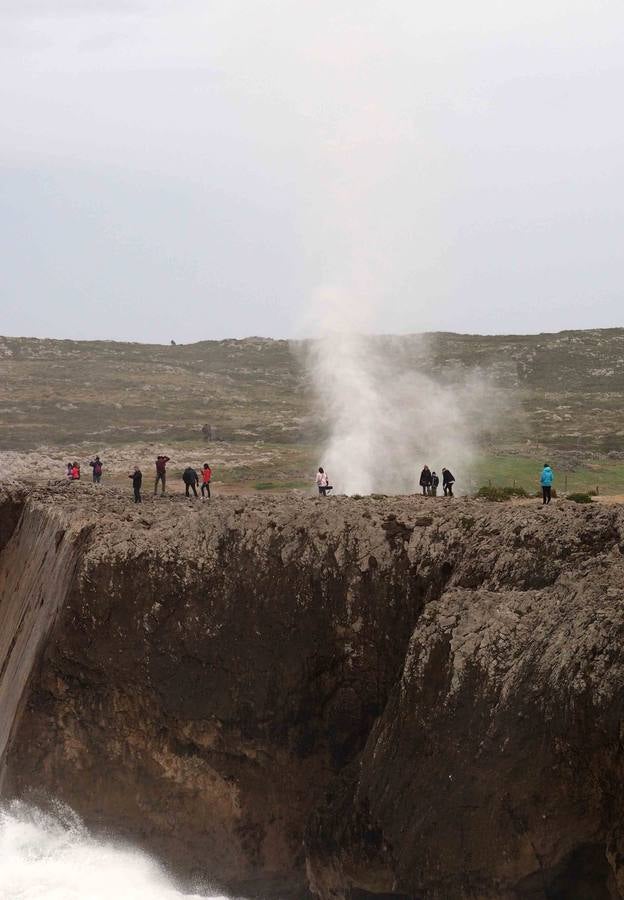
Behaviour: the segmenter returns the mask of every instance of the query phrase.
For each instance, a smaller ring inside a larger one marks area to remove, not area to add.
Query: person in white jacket
[[[328,491],[331,491],[333,488],[329,484],[328,474],[324,471],[323,467],[319,467],[318,472],[316,476],[316,484],[318,488],[320,496],[327,496]]]

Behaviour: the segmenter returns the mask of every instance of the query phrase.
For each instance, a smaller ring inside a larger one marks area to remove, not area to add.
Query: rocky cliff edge
[[[621,507],[525,506],[410,498],[365,499],[229,498],[202,504],[173,497],[131,506],[125,496],[69,485],[28,493],[17,488],[0,494],[0,777],[3,796],[66,802],[96,828],[113,829],[163,857],[186,881],[211,882],[243,896],[449,900],[574,900],[624,897],[623,712],[624,684],[624,512]]]

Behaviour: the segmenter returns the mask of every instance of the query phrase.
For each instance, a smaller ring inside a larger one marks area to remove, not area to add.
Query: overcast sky
[[[311,332],[318,323],[340,319],[342,302],[361,313],[361,327],[387,332],[421,331],[522,332],[622,325],[624,205],[624,4],[619,0],[499,0],[427,0],[148,0],[0,0],[0,241],[0,334],[177,342],[256,334],[283,337]]]

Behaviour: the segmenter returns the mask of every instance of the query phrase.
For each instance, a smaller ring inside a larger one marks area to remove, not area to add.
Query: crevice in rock
[[[523,881],[515,890],[515,900],[619,900],[620,896],[615,883],[613,872],[607,858],[605,845],[600,843],[589,843],[578,846],[557,866],[552,869],[543,869]]]

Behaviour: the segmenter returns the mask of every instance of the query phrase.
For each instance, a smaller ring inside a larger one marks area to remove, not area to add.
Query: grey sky
[[[90,0],[0,0],[0,236],[4,253],[0,276],[0,333],[163,341],[260,334],[283,337],[312,331],[320,318],[339,321],[347,305],[350,321],[363,328],[394,332],[436,329],[485,332],[550,330],[622,324],[624,201],[622,91],[624,84],[624,6],[619,2],[448,0],[443,5],[407,0],[320,0],[309,4],[288,0]]]

